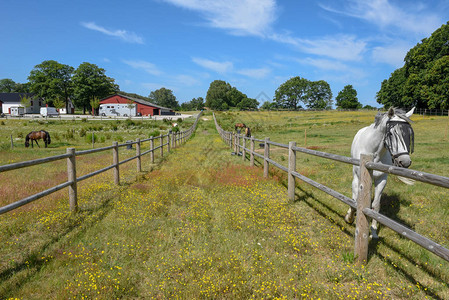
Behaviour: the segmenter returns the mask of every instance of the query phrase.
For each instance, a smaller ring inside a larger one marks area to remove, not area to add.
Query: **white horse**
[[[351,149],[351,157],[359,159],[361,154],[372,154],[375,162],[380,162],[384,164],[408,168],[411,164],[411,160],[410,155],[413,151],[414,135],[409,117],[413,114],[415,107],[405,114],[402,110],[397,110],[390,108],[388,112],[383,114],[378,113],[375,118],[375,122],[369,126],[363,128],[358,131],[354,138]],[[387,183],[387,173],[374,170],[373,175],[375,188],[374,193],[374,199],[372,203],[372,209],[379,213],[381,194]],[[353,199],[357,202],[360,174],[360,166],[353,166],[353,174],[352,191]],[[354,220],[355,209],[350,207],[345,218],[345,222],[352,223]],[[371,238],[378,238],[377,233],[377,221],[373,219],[371,227]],[[408,184],[413,184],[411,180],[398,177],[404,182]]]

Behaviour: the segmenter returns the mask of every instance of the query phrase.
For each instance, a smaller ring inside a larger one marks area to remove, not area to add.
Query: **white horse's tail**
[[[412,179],[399,176],[397,176],[398,179],[404,183],[408,185],[414,185],[416,181]]]

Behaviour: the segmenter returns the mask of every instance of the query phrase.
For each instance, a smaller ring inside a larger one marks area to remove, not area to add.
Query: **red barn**
[[[175,115],[175,113],[172,109],[159,106],[144,100],[132,97],[119,94],[114,95],[110,96],[101,100],[99,104],[112,104],[116,103],[125,104],[134,103],[132,104],[137,104],[137,114],[144,116],[152,115],[150,116],[159,115]]]

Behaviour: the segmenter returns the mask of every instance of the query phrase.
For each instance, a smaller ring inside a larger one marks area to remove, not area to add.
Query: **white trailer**
[[[102,116],[131,116],[133,117],[137,115],[137,105],[135,104],[112,103],[111,103],[109,104],[101,104],[99,108],[99,114]]]
[[[40,114],[42,117],[46,117],[59,116],[59,112],[53,107],[41,107],[40,110]]]
[[[13,116],[23,116],[25,113],[25,108],[20,106],[14,106],[10,107],[10,115]]]

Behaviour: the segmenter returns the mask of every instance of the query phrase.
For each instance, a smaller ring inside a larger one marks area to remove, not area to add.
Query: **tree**
[[[27,110],[31,105],[32,98],[25,95],[19,97],[21,98],[20,102],[23,107],[25,107],[25,110]]]
[[[358,100],[357,96],[357,92],[353,87],[352,85],[346,85],[338,94],[336,98],[336,104],[338,108],[343,109],[358,109],[362,107],[362,105]]]
[[[97,97],[93,97],[90,101],[90,103],[89,103],[92,109],[92,115],[96,116],[95,115],[95,112],[98,108],[100,105],[100,99]]]
[[[16,91],[16,83],[11,79],[6,78],[0,80],[0,92],[7,93],[17,92]]]
[[[91,101],[96,98],[102,99],[119,91],[119,87],[115,83],[113,79],[105,75],[105,70],[93,64],[84,61],[75,71],[72,79],[73,85],[73,102],[75,106],[82,107],[85,114],[87,108],[91,108]]]
[[[59,110],[60,109],[64,108],[65,106],[65,101],[63,99],[59,98],[55,98],[53,101],[53,104],[55,108]]]
[[[301,102],[305,104],[307,103],[307,90],[309,86],[309,80],[297,76],[292,78],[291,78],[279,86],[275,93],[274,101],[276,102],[278,107],[287,109],[292,110],[296,110],[302,107],[299,103]]]
[[[163,87],[159,89],[151,92],[148,98],[149,98],[151,102],[157,105],[158,105],[176,110],[179,109],[179,104],[176,98],[171,90]]]
[[[214,80],[210,85],[206,95],[206,101],[205,105],[211,109],[216,110],[224,110],[229,108],[229,102],[228,97],[232,94],[231,90],[232,88],[230,84],[224,81],[220,80]]]
[[[330,86],[327,82],[323,80],[318,80],[320,81],[309,82],[309,85],[307,89],[307,107],[310,109],[331,109],[332,105],[332,92]]]
[[[241,110],[254,110],[258,108],[259,104],[259,103],[256,99],[245,97],[237,104],[237,108],[238,108]]]
[[[385,108],[390,106],[407,107],[415,106],[419,108],[430,108],[445,109],[449,108],[448,97],[449,91],[449,21],[438,29],[428,38],[424,39],[414,47],[408,51],[404,59],[404,66],[396,70],[390,75],[389,79],[382,82],[381,88],[377,94],[377,102],[383,104]]]
[[[30,73],[28,79],[30,83],[30,90],[39,97],[44,98],[48,101],[48,99],[54,99],[60,97],[64,98],[67,109],[69,96],[72,94],[72,86],[71,77],[75,68],[68,65],[61,64],[53,60],[47,60],[38,65],[36,65]]]

